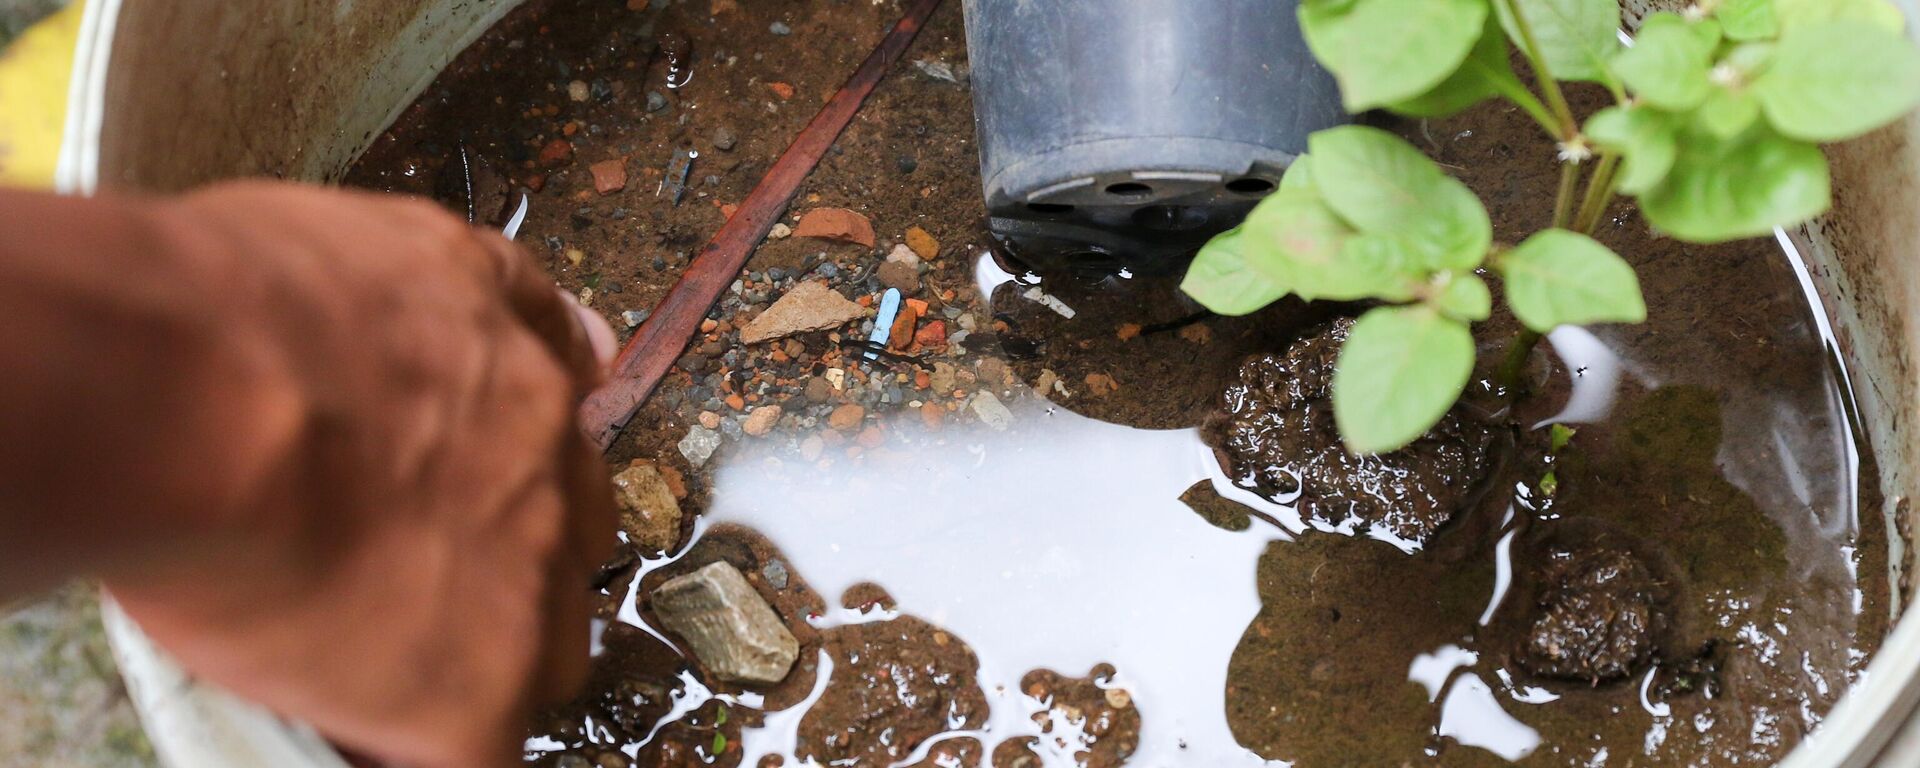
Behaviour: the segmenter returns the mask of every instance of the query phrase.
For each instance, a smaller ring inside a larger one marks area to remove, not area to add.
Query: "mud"
[[[1474,498],[1494,463],[1495,433],[1463,404],[1446,415],[1430,432],[1399,451],[1381,455],[1355,456],[1341,442],[1330,399],[1335,360],[1354,321],[1340,317],[1326,326],[1310,330],[1281,353],[1255,356],[1241,366],[1238,379],[1224,390],[1222,417],[1212,427],[1214,441],[1228,456],[1233,476],[1278,502],[1291,504],[1316,527],[1377,537],[1409,551],[1418,550]]]
[[[628,548],[605,574],[602,647],[588,692],[532,724],[526,758],[540,765],[797,765],[801,755],[858,766],[1258,765],[1270,757],[1302,765],[1674,765],[1767,763],[1796,745],[1852,683],[1886,631],[1885,536],[1873,491],[1871,457],[1852,453],[1844,403],[1795,276],[1769,241],[1702,248],[1656,238],[1630,207],[1618,206],[1599,233],[1640,271],[1652,316],[1647,324],[1556,337],[1531,368],[1534,395],[1509,414],[1489,446],[1392,466],[1418,513],[1357,497],[1343,509],[1338,472],[1289,486],[1251,461],[1223,478],[1125,463],[1129,456],[1205,457],[1198,435],[1231,387],[1242,391],[1244,425],[1318,418],[1306,379],[1284,379],[1291,342],[1353,308],[1281,302],[1248,318],[1209,317],[1161,278],[1090,269],[1029,279],[1013,256],[987,262],[958,2],[946,4],[810,178],[783,223],[821,206],[852,209],[871,221],[875,248],[797,237],[766,240],[608,458],[617,469],[640,457],[679,477],[680,539],[660,557]],[[533,0],[464,53],[349,174],[348,184],[426,195],[486,223],[527,194],[532,203],[520,239],[561,285],[624,331],[659,299],[791,137],[903,10],[898,3],[677,0],[628,4]],[[719,558],[738,566],[802,643],[793,674],[765,691],[722,686],[655,636],[646,597],[659,582]],[[1448,121],[1390,123],[1490,201],[1498,240],[1513,243],[1544,224],[1554,180],[1551,146],[1519,112],[1489,105]],[[914,226],[938,240],[909,277],[897,266],[887,276],[926,306],[899,357],[866,362],[846,350],[871,330],[861,322],[763,344],[741,344],[738,329],[802,279],[870,305],[886,287],[877,267]],[[1340,464],[1323,427],[1266,438],[1270,465]],[[712,431],[720,450],[696,461],[675,447],[697,428]],[[1557,420],[1580,430],[1570,449],[1547,457],[1544,427]],[[1476,331],[1489,358],[1516,328],[1500,315]],[[783,409],[769,434],[744,434],[746,413],[767,404]],[[619,159],[625,187],[600,193],[588,167]],[[1531,631],[1543,622],[1561,638],[1559,654],[1528,654]],[[1245,491],[1301,495],[1297,509],[1262,505]],[[1365,527],[1421,544],[1419,553],[1360,535]],[[672,162],[698,151],[678,195]],[[808,575],[829,574],[833,602],[815,593]],[[945,64],[959,83],[933,77],[917,61]],[[715,518],[780,532],[773,541]],[[1075,414],[1140,430],[1098,430]],[[1093,511],[1057,499],[1109,498]],[[1475,382],[1469,407],[1496,402]],[[1339,526],[1365,504],[1367,525]]]
[[[1541,588],[1533,599],[1527,637],[1514,653],[1518,667],[1533,675],[1597,685],[1630,677],[1650,662],[1660,636],[1666,631],[1669,607],[1663,603],[1662,586],[1649,567],[1629,550],[1593,545],[1551,550],[1539,566]]]

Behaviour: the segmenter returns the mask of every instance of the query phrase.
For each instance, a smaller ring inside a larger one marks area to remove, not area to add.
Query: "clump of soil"
[[[681,662],[678,656],[649,633],[630,625],[612,623],[602,637],[603,653],[592,668],[586,692],[571,705],[560,707],[546,717],[547,726],[535,730],[578,748],[541,755],[534,763],[555,768],[626,768],[630,765],[651,766],[737,765],[738,754],[727,760],[726,750],[714,751],[714,745],[738,742],[742,718],[721,716],[721,704],[712,701],[678,719],[655,728],[674,706]],[[637,760],[629,760],[619,745],[641,741],[653,735],[638,751]]]
[[[1574,549],[1560,548],[1548,555],[1529,630],[1514,657],[1521,668],[1537,676],[1598,684],[1623,679],[1648,664],[1669,621],[1661,583],[1647,564],[1626,549],[1607,545]]]
[[[1100,665],[1083,678],[1071,678],[1050,670],[1034,670],[1023,677],[1021,687],[1028,696],[1046,703],[1047,709],[1033,715],[1042,731],[1041,739],[1052,739],[1055,747],[1071,751],[1077,765],[1087,768],[1115,768],[1124,764],[1138,746],[1142,715],[1126,689],[1106,682],[1114,672],[1111,666]],[[1022,739],[1006,742],[1018,746],[999,750],[1010,754],[995,753],[995,768],[1015,768],[1023,758],[1037,759],[1033,752],[1038,743]]]
[[[1235,476],[1250,481],[1263,493],[1283,503],[1292,503],[1306,520],[1335,529],[1357,529],[1421,548],[1469,502],[1492,466],[1493,432],[1457,407],[1426,435],[1405,448],[1388,454],[1356,457],[1343,446],[1335,424],[1330,397],[1335,359],[1352,326],[1352,318],[1340,318],[1296,341],[1282,353],[1258,355],[1242,364],[1238,378],[1225,389],[1223,418],[1214,426],[1216,444],[1224,448]]]
[[[1210,524],[1227,531],[1243,531],[1252,527],[1253,519],[1248,508],[1238,502],[1220,496],[1210,481],[1203,480],[1189,487],[1178,499]]]
[[[911,755],[917,746],[929,737],[948,730],[980,728],[988,714],[985,698],[977,683],[978,663],[971,651],[945,631],[918,619],[904,616],[887,621],[846,626],[827,631],[825,646],[834,664],[834,673],[822,696],[799,725],[799,757],[828,765],[892,765]]]

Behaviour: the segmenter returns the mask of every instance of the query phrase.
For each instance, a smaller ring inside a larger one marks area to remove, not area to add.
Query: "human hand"
[[[139,445],[145,464],[89,491],[100,508],[125,511],[120,532],[152,533],[94,568],[129,615],[192,673],[317,728],[338,743],[401,765],[506,765],[516,761],[531,706],[571,695],[587,667],[591,575],[610,550],[615,526],[605,466],[575,426],[574,406],[601,375],[590,332],[611,352],[612,332],[563,295],[517,247],[420,201],[278,184],[244,183],[217,187],[145,210],[144,253],[123,268],[177,253],[183,265],[154,288],[180,291],[157,298],[162,329],[140,349],[109,350],[120,363],[152,355],[161,379],[98,438]]]

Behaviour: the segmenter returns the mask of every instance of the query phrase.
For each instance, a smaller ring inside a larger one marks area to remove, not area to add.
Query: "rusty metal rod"
[[[649,318],[637,329],[616,360],[609,381],[582,403],[579,414],[583,430],[605,451],[660,382],[693,337],[705,315],[744,266],[755,247],[762,242],[808,176],[886,73],[905,52],[942,0],[917,0],[863,63],[800,132],[730,218],[703,247]]]

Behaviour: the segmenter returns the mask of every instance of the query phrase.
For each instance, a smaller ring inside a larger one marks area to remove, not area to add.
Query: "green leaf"
[[[1435,269],[1467,269],[1480,263],[1491,244],[1491,224],[1483,205],[1468,187],[1450,177],[1412,145],[1389,133],[1371,127],[1349,126],[1319,131],[1308,138],[1314,162],[1315,184],[1331,209],[1362,232],[1405,236],[1416,242],[1425,255],[1419,260]]]
[[[1283,192],[1302,192],[1317,196],[1319,192],[1313,187],[1308,155],[1302,154],[1296,157],[1284,172],[1277,189]]]
[[[1362,233],[1346,241],[1340,255],[1343,276],[1339,292],[1323,287],[1322,297],[1337,300],[1372,298],[1397,302],[1411,299],[1421,278],[1427,270],[1428,255],[1415,240],[1398,235],[1377,233]]]
[[[1549,470],[1542,477],[1538,485],[1541,494],[1546,497],[1553,497],[1557,492],[1559,484],[1555,470]]]
[[[1491,314],[1491,294],[1485,282],[1475,275],[1463,274],[1453,277],[1432,301],[1433,306],[1449,318],[1465,322],[1485,321]]]
[[[1408,264],[1392,250],[1373,249],[1361,251],[1348,246],[1359,235],[1318,198],[1295,191],[1274,193],[1257,205],[1242,226],[1238,246],[1246,264],[1278,286],[1283,286],[1305,299],[1354,300],[1365,298],[1396,298],[1405,292],[1404,286],[1411,278]],[[1315,168],[1321,168],[1316,157]]]
[[[1297,10],[1304,37],[1315,56],[1338,80],[1347,110],[1358,112],[1418,97],[1443,82],[1458,69],[1479,38],[1488,10],[1485,0],[1355,0],[1348,2],[1305,0]]]
[[[1816,146],[1779,136],[1759,126],[1734,139],[1721,139],[1703,132],[1682,132],[1678,161],[1663,184],[1641,197],[1642,211],[1654,226],[1679,239],[1701,243],[1715,243],[1770,234],[1774,228],[1802,223],[1824,212],[1830,204],[1830,178],[1825,158]]]
[[[1714,13],[1714,17],[1720,21],[1724,35],[1729,39],[1737,41],[1749,41],[1771,39],[1779,34],[1780,28],[1774,9],[1773,0],[1724,0]]]
[[[1656,107],[1678,111],[1689,110],[1699,105],[1707,98],[1710,87],[1709,73],[1714,42],[1705,44],[1691,24],[1677,14],[1663,13],[1650,17],[1635,38],[1635,44],[1621,53],[1613,62],[1614,70],[1628,87],[1642,100]]]
[[[1621,8],[1617,0],[1512,0],[1513,4],[1528,23],[1541,48],[1541,56],[1556,79],[1607,82],[1613,79],[1608,66],[1620,46]],[[1500,21],[1515,45],[1525,47],[1518,28],[1505,3],[1495,3]]]
[[[1754,81],[1752,90],[1770,123],[1787,137],[1816,142],[1835,142],[1854,138],[1891,123],[1920,104],[1920,52],[1903,36],[1866,22],[1847,20],[1790,28],[1783,35],[1767,69]]]
[[[1695,119],[1700,126],[1714,136],[1723,140],[1732,139],[1743,133],[1757,121],[1761,112],[1759,102],[1749,91],[1715,87],[1707,99],[1695,113]]]
[[[1886,0],[1774,0],[1774,11],[1783,34],[1794,28],[1828,21],[1849,20],[1868,22],[1897,34],[1905,31],[1905,17],[1896,5]]]
[[[1639,195],[1659,184],[1668,174],[1673,165],[1677,151],[1677,131],[1672,117],[1653,108],[1637,107],[1611,107],[1598,112],[1589,119],[1584,129],[1586,135],[1604,149],[1619,153],[1623,159],[1620,171],[1616,178],[1616,188],[1628,194]]]
[[[725,752],[728,744],[728,740],[725,734],[720,732],[715,732],[712,744],[712,754],[717,756]]]
[[[1336,362],[1332,396],[1336,424],[1349,450],[1356,454],[1384,453],[1404,447],[1429,431],[1457,401],[1473,370],[1476,346],[1466,324],[1445,318],[1429,307],[1415,306],[1372,309],[1355,322]]]
[[[1488,14],[1479,40],[1467,58],[1453,74],[1433,89],[1417,97],[1387,105],[1391,111],[1411,117],[1437,118],[1451,116],[1486,99],[1506,93],[1515,93],[1525,90],[1511,67],[1508,45],[1492,14]]]
[[[1560,423],[1553,423],[1550,428],[1550,441],[1549,454],[1556,454],[1567,446],[1573,437],[1577,434],[1577,430]]]
[[[1250,314],[1285,296],[1289,289],[1247,263],[1241,230],[1237,228],[1214,237],[1194,258],[1181,285],[1182,290],[1208,309],[1221,315],[1234,316]]]
[[[715,718],[715,725],[725,725],[728,719],[728,708],[723,704],[718,707]]]
[[[1636,323],[1645,321],[1646,311],[1638,280],[1631,267],[1605,246],[1587,236],[1567,230],[1551,229],[1538,233],[1504,255],[1498,264],[1506,285],[1506,300],[1521,323],[1535,332],[1546,333],[1560,326],[1609,322]]]

